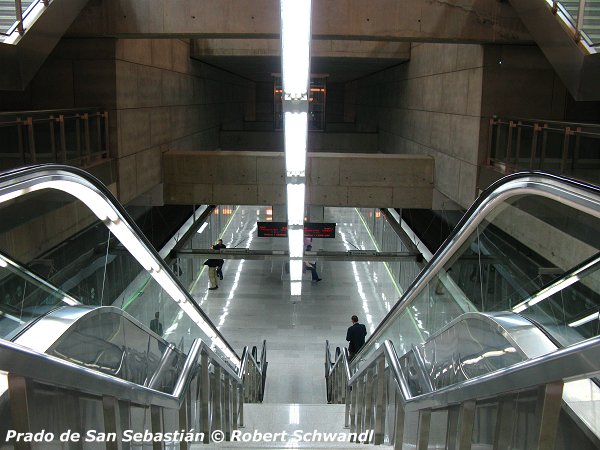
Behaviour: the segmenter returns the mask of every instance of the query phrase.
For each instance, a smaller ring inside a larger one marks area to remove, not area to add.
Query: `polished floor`
[[[345,335],[352,315],[356,314],[370,334],[400,295],[384,263],[318,262],[318,270],[321,282],[311,282],[310,273],[305,274],[301,301],[291,301],[289,283],[281,261],[226,260],[224,268],[224,280],[220,282],[218,290],[208,291],[208,274],[204,270],[202,282],[197,285],[192,294],[239,355],[244,346],[260,345],[264,338],[267,342],[269,365],[264,403],[321,404],[325,402],[324,357],[326,339],[333,346],[346,346]],[[372,249],[376,248],[359,213],[353,208],[325,208],[323,222],[337,222],[336,239],[315,239],[312,244],[314,250],[335,250]],[[287,249],[287,238],[257,238],[256,222],[267,220],[269,208],[239,207],[223,235],[224,243],[229,247],[260,249]]]

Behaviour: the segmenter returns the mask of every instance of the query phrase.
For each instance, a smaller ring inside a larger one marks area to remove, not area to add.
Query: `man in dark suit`
[[[358,318],[355,314],[351,318],[353,325],[348,328],[347,333],[346,339],[349,343],[348,350],[350,359],[352,359],[355,355],[365,343],[365,338],[367,333],[365,325],[358,323]]]

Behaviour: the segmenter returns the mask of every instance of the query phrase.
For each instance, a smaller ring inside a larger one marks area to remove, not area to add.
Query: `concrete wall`
[[[467,207],[476,199],[478,166],[485,162],[487,154],[489,120],[491,116],[538,118],[566,120],[577,111],[585,110],[581,104],[573,104],[566,89],[537,46],[442,44],[413,44],[410,61],[347,86],[346,115],[356,114],[357,130],[379,130],[379,151],[386,153],[426,154],[435,157],[435,181],[434,208],[449,208],[455,202],[462,207]]]
[[[476,45],[432,44],[413,44],[410,62],[360,80],[346,90],[355,98],[354,107],[358,130],[379,130],[379,151],[386,153],[402,153],[428,155],[435,158],[435,188],[442,200],[446,197],[463,206],[469,205],[475,198],[477,167],[480,157],[478,153],[481,104],[481,92],[483,69],[483,47]]]
[[[219,149],[219,132],[221,128],[243,129],[245,110],[250,81],[189,58],[189,40],[164,39],[136,39],[126,40],[104,39],[63,39],[26,90],[18,95],[11,93],[0,93],[0,109],[8,110],[69,108],[83,106],[99,106],[109,110],[110,126],[110,154],[116,161],[119,198],[124,204],[162,183],[162,153],[170,149],[214,150]]]
[[[357,206],[411,208],[431,208],[433,186],[433,159],[422,156],[366,154],[321,153],[307,153],[306,203],[315,206]],[[252,152],[248,151],[234,152],[229,151],[211,152],[170,151],[164,154],[165,178],[165,198],[171,204],[226,204],[271,205],[284,204],[286,195],[285,158],[282,152]]]
[[[189,55],[189,41],[177,40],[118,40],[116,47],[117,100],[116,105],[116,141],[111,144],[118,161],[121,201],[131,200],[162,181],[162,153],[170,149],[213,150],[219,148],[219,131],[221,127],[242,128],[245,111],[244,103],[249,82],[231,74],[191,59]]]
[[[307,145],[308,151],[315,152],[365,153],[378,153],[378,133],[365,133],[337,131],[331,132],[309,131],[308,136],[308,141]],[[283,152],[284,147],[283,138],[283,131],[235,131],[229,130],[220,132],[220,149],[240,151],[246,150],[255,151],[276,151]]]

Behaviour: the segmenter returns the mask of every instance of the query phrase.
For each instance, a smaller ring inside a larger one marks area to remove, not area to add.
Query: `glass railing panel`
[[[424,345],[422,349],[425,366],[434,390],[455,384],[459,382],[480,376],[517,363],[526,359],[525,355],[517,349],[506,337],[499,333],[497,328],[482,320],[473,319],[469,320],[462,320],[438,334]]]
[[[163,341],[114,309],[110,308],[103,308],[90,312],[81,318],[52,344],[46,353],[140,385],[146,385],[156,372],[167,348]],[[172,392],[175,380],[176,367],[181,367],[184,358],[180,352],[170,350],[170,362],[158,388],[166,392]]]
[[[0,339],[11,339],[31,323],[56,307],[77,304],[75,300],[32,274],[4,255],[0,255]]]
[[[69,192],[50,188],[37,190],[35,183],[31,192],[22,194],[17,200],[0,203],[0,221],[3,225],[0,234],[0,251],[17,261],[27,270],[38,273],[40,277],[84,305],[101,306],[114,306],[128,313],[140,322],[185,352],[197,337],[213,345],[215,351],[237,363],[237,358],[189,294],[170,275],[167,268],[157,255],[141,248],[148,248],[149,244],[136,236],[135,226],[121,207],[120,216],[91,194],[89,207],[74,195],[86,196],[69,184]],[[25,305],[21,302],[10,306],[18,309]],[[0,176],[0,200],[4,185]]]
[[[513,310],[541,325],[560,345],[567,346],[595,336],[600,335],[600,257],[595,255],[589,263],[584,263],[582,272],[569,273],[555,281],[513,307]]]
[[[217,243],[218,239],[223,239],[223,243],[229,248],[246,248],[247,236],[243,237],[238,234],[235,229],[230,229],[229,225],[233,216],[237,213],[238,207],[231,205],[218,205],[200,227],[191,239],[184,243],[182,250],[205,249],[209,249]],[[191,292],[195,288],[202,278],[204,268],[203,264],[204,260],[192,257],[187,258],[181,257],[171,262],[171,268],[182,284]]]
[[[404,244],[384,215],[378,208],[357,208],[358,215],[360,213],[361,221],[371,234],[373,243],[377,251],[386,252],[409,252],[409,250]],[[420,270],[420,268],[414,260],[410,261],[389,262],[385,263],[391,277],[397,285],[399,296],[413,282]]]

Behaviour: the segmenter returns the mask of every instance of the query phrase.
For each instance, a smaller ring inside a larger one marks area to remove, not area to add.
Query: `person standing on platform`
[[[367,333],[365,325],[358,322],[358,318],[355,314],[351,318],[353,325],[348,328],[347,333],[346,339],[349,343],[348,349],[349,353],[349,358],[352,359],[355,355],[365,343],[365,338]]]
[[[217,259],[209,259],[204,262],[204,265],[208,266],[209,284],[209,290],[214,290],[218,289],[217,267],[222,264],[223,260]],[[212,248],[214,250],[218,250],[216,243]]]
[[[222,279],[223,281],[223,274],[222,269],[224,262],[225,261],[221,259],[220,261],[221,261],[220,265],[217,268],[217,275],[221,281]],[[216,245],[216,246],[219,250],[222,249],[226,248],[226,245],[224,244],[222,239],[219,239],[217,244]]]

